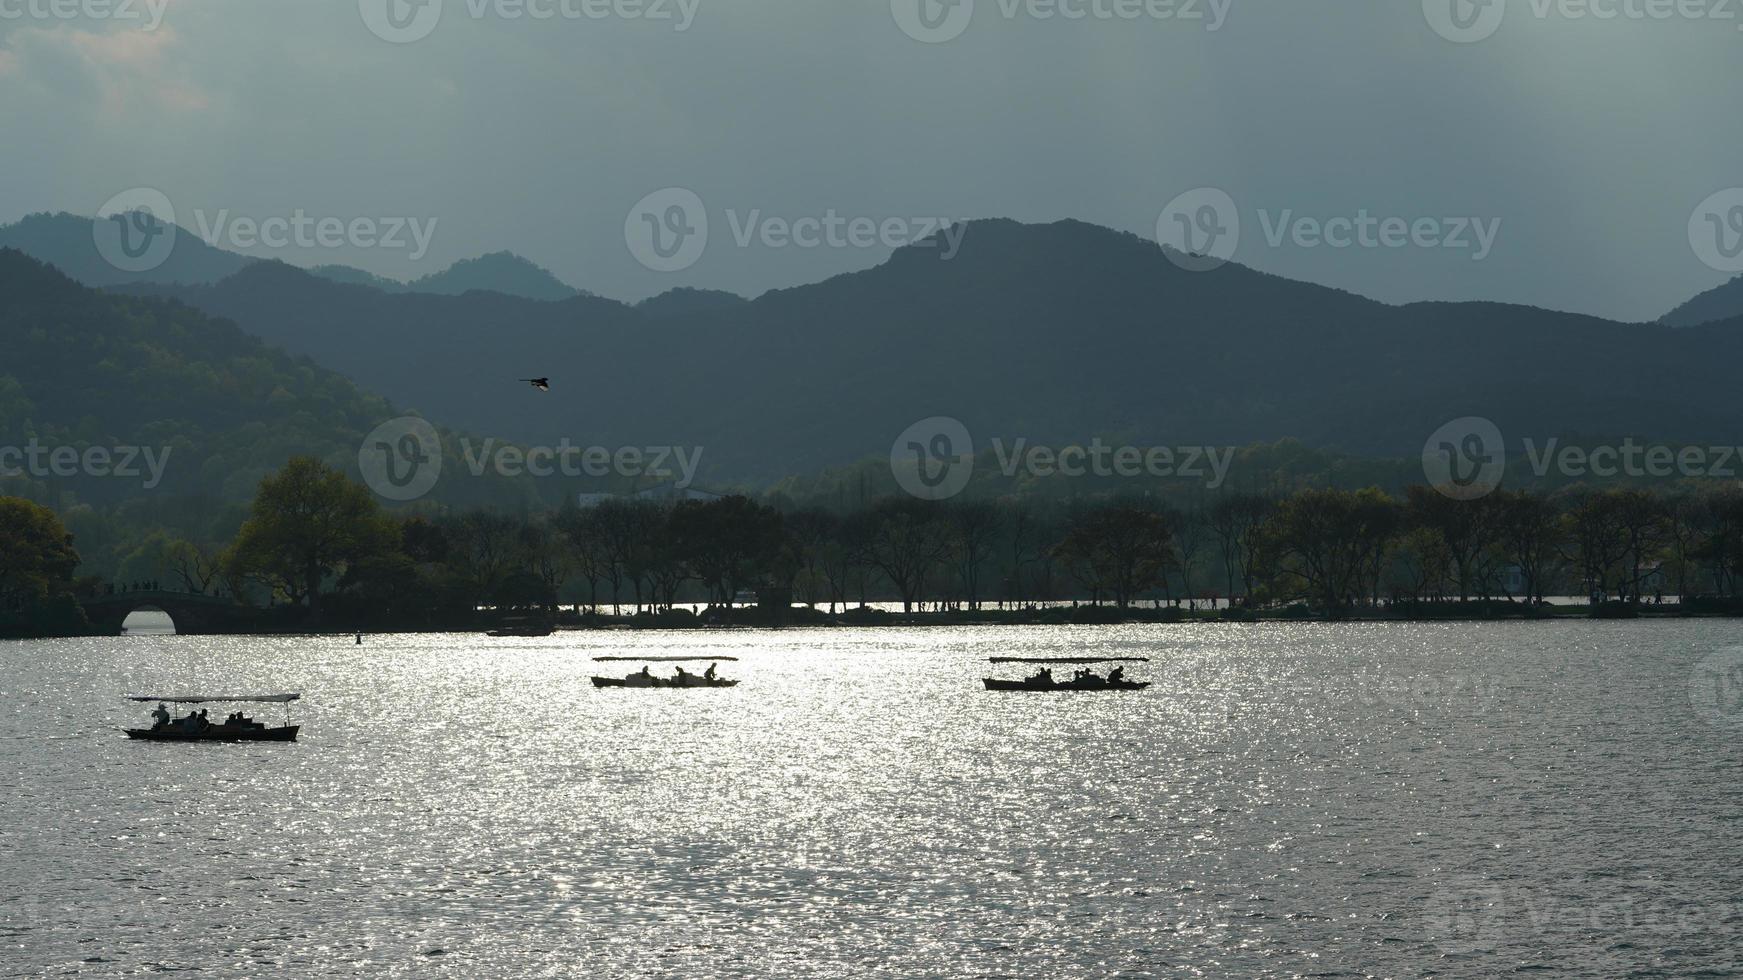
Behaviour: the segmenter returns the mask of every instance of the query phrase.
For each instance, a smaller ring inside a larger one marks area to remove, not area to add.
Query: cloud
[[[154,30],[122,29],[91,30],[62,23],[49,27],[30,27],[13,32],[8,45],[0,49],[0,73],[22,81],[29,91],[52,100],[60,111],[81,107],[107,117],[137,116],[142,113],[187,113],[209,109],[212,100],[186,77],[177,33],[166,27]]]

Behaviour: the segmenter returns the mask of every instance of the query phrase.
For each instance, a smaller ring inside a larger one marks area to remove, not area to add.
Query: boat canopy
[[[289,694],[226,696],[126,696],[128,700],[136,702],[156,702],[186,704],[195,704],[215,702],[262,703],[287,703],[300,700],[301,696],[298,692]]]
[[[731,656],[706,656],[702,657],[688,656],[642,657],[614,656],[602,656],[593,658],[594,662],[631,662],[654,663],[699,662],[737,662],[739,658]]]
[[[1010,657],[990,657],[990,662],[996,664],[1075,664],[1082,665],[1106,663],[1148,663],[1150,658],[1130,657],[1099,657],[1028,658]]]

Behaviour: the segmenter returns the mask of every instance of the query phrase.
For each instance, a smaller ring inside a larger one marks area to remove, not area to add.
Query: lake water
[[[0,644],[0,975],[102,976],[196,969],[203,975],[910,977],[1490,975],[1528,970],[1597,977],[1726,974],[1743,969],[1743,656],[1734,622],[1661,622],[575,633],[528,641],[452,636],[286,639],[154,637]],[[169,745],[129,742],[116,728],[146,719],[120,693],[305,691],[297,745]],[[1000,695],[980,691],[988,656],[1085,653],[1154,658],[1129,673],[1158,682],[1140,695]],[[740,656],[722,669],[740,688],[681,692],[594,690],[592,655]]]

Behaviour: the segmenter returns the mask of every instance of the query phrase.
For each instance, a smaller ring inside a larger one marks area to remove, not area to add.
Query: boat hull
[[[701,677],[694,677],[688,682],[681,684],[672,679],[656,677],[648,678],[633,675],[627,678],[592,677],[592,682],[596,688],[671,689],[731,688],[739,684],[738,680],[718,679],[711,681]]]
[[[295,742],[301,726],[291,726],[257,729],[230,728],[226,726],[213,726],[202,732],[192,733],[170,729],[123,729],[130,739],[150,741],[175,742]]]
[[[987,691],[1048,693],[1055,692],[1080,693],[1089,692],[1118,692],[1141,691],[1151,686],[1151,682],[1140,682],[1126,681],[1110,682],[1105,679],[1097,678],[1088,682],[1041,682],[1030,680],[1005,680],[985,678],[984,683]]]

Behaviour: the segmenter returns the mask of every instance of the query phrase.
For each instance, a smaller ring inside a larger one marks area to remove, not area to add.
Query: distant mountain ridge
[[[1040,226],[992,219],[971,224],[954,259],[929,246],[903,248],[877,267],[745,300],[696,303],[685,295],[637,308],[591,295],[550,302],[488,294],[398,294],[326,281],[287,266],[258,264],[212,286],[126,287],[184,300],[452,425],[526,442],[705,447],[708,471],[733,480],[773,478],[886,454],[899,433],[921,418],[959,418],[975,437],[1061,446],[1100,437],[1145,446],[1241,446],[1294,437],[1309,446],[1364,455],[1417,456],[1429,434],[1452,418],[1490,417],[1513,439],[1579,432],[1677,440],[1735,439],[1743,413],[1730,396],[1730,362],[1743,351],[1743,320],[1679,330],[1494,303],[1427,303],[1392,306],[1343,291],[1269,275],[1232,263],[1204,273],[1179,269],[1152,241],[1071,220]],[[517,378],[550,376],[550,394],[519,390]]]
[[[581,291],[563,282],[547,270],[520,256],[505,250],[457,262],[444,271],[422,277],[407,284],[406,291],[456,295],[475,290],[489,291],[531,299],[562,300],[578,295]]]
[[[1664,316],[1660,322],[1672,327],[1689,327],[1743,316],[1743,275],[1726,283],[1700,294]]]
[[[134,446],[167,457],[160,484],[88,474],[53,474],[55,488],[75,487],[81,498],[129,499],[144,490],[201,494],[231,500],[247,500],[259,479],[297,453],[313,454],[330,461],[354,460],[364,433],[397,413],[385,400],[362,391],[349,379],[276,349],[226,322],[184,305],[108,293],[80,285],[54,268],[10,248],[0,253],[0,445],[115,449]]]
[[[103,287],[135,283],[209,285],[233,275],[256,262],[269,261],[215,247],[187,228],[175,226],[173,247],[161,265],[134,273],[119,268],[100,253],[93,237],[93,219],[63,212],[32,214],[10,225],[0,226],[0,248],[12,248],[52,265],[84,285]],[[349,266],[326,264],[309,269],[312,274],[338,282],[372,287],[387,292],[417,292],[455,294],[478,290],[536,299],[559,300],[583,293],[542,267],[514,253],[501,251],[459,261],[447,268],[405,284]]]

